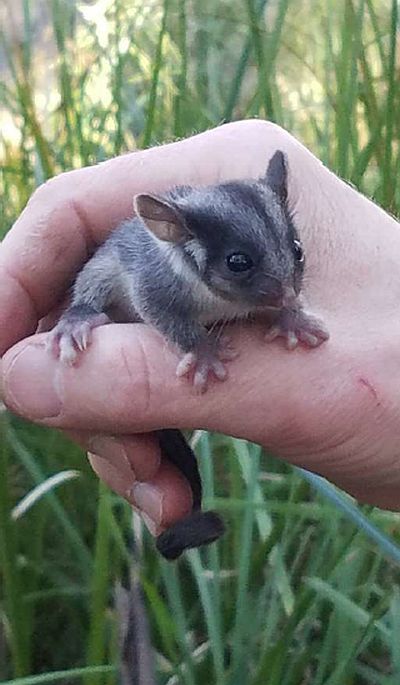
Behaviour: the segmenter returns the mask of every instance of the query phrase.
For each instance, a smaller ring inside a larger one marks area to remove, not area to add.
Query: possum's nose
[[[296,294],[294,288],[291,286],[287,286],[280,283],[275,283],[273,290],[271,287],[269,294],[269,300],[272,305],[280,308],[285,307],[289,307],[293,306],[296,300]]]
[[[264,274],[262,278],[254,284],[256,286],[258,302],[265,306],[277,308],[288,307],[293,306],[297,298],[293,285],[284,283],[279,279],[268,274]]]
[[[274,277],[267,275],[263,275],[262,279],[255,283],[255,293],[258,300],[261,305],[270,307],[281,308],[283,305],[285,291],[281,281]]]

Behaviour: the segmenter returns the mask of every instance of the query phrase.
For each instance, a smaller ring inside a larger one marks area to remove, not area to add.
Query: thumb
[[[128,433],[149,430],[174,423],[177,416],[188,423],[197,415],[198,399],[189,384],[176,378],[174,370],[178,359],[157,333],[141,325],[123,325],[113,324],[96,329],[93,333],[93,341],[87,351],[81,353],[75,366],[63,365],[46,347],[47,334],[38,334],[19,342],[5,353],[1,361],[1,376],[2,398],[7,407],[17,414],[38,423],[63,429],[109,431]]]
[[[45,349],[46,334],[37,335],[18,343],[3,356],[0,372],[3,389],[3,401],[14,412],[28,419],[55,428],[128,434],[149,431],[165,427],[188,428],[203,428],[230,434],[264,444],[278,445],[283,436],[298,430],[297,414],[300,406],[302,415],[307,414],[304,396],[304,384],[311,385],[314,379],[318,382],[324,357],[327,353],[323,348],[306,352],[302,350],[287,352],[279,344],[267,345],[262,341],[262,330],[256,327],[235,327],[233,341],[240,355],[228,365],[228,380],[211,382],[208,392],[199,397],[188,380],[176,378],[177,356],[157,332],[141,324],[127,325],[113,324],[95,329],[92,344],[80,357],[75,367],[64,366]]]

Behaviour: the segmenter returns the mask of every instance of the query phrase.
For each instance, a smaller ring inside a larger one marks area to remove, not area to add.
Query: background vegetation
[[[156,556],[151,539],[132,522],[129,507],[96,481],[79,450],[53,432],[28,425],[4,412],[0,413],[0,680],[15,685],[58,682],[109,685],[117,681],[119,615],[113,601],[113,587],[132,567],[131,540],[133,529],[141,553],[132,566],[140,571],[155,652],[158,683],[193,685],[394,685],[400,682],[400,597],[398,583],[400,516],[357,508],[324,482],[282,464],[252,445],[219,436],[195,435],[209,504],[222,510],[229,524],[229,533],[217,547],[189,554],[174,566]],[[181,137],[231,119],[260,116],[279,122],[299,137],[330,166],[393,212],[399,207],[400,62],[398,54],[398,9],[396,0],[316,0],[313,4],[296,0],[131,0],[81,0],[2,0],[0,42],[0,91],[1,231],[4,235],[37,185],[62,170],[80,167],[128,150]]]

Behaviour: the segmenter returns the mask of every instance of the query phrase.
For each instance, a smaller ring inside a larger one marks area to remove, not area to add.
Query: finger
[[[35,330],[38,320],[43,317],[57,304],[79,268],[87,258],[94,245],[104,240],[106,234],[124,218],[132,214],[132,199],[135,193],[152,190],[160,190],[182,183],[209,183],[228,178],[258,175],[265,170],[266,160],[278,143],[287,148],[294,139],[278,127],[259,120],[230,124],[179,142],[119,157],[95,166],[67,173],[53,179],[38,190],[0,246],[0,354],[12,344]]]
[[[100,434],[91,434],[86,431],[66,431],[68,436],[89,452],[89,460],[94,471],[108,486],[125,499],[141,513],[146,524],[152,534],[159,534],[162,530],[189,513],[192,505],[192,492],[188,483],[171,463],[165,460],[161,461],[161,455],[158,437],[153,434],[123,435],[117,436]]]
[[[108,459],[89,453],[89,460],[94,471],[108,486],[125,499],[141,513],[150,531],[155,535],[173,523],[183,518],[190,513],[192,506],[192,494],[189,484],[178,470],[170,463],[165,460],[161,461],[157,470],[152,479],[142,482],[136,480],[133,474],[129,477],[115,466]]]
[[[151,433],[132,435],[115,435],[100,433],[90,433],[86,431],[71,431],[65,431],[69,437],[87,451],[91,452],[104,459],[117,470],[122,478],[144,481],[153,478],[160,466],[161,456],[158,437]]]
[[[337,368],[337,351],[333,343],[314,350],[288,352],[280,346],[263,346],[261,331],[255,327],[250,330],[240,329],[235,331],[235,346],[241,353],[229,366],[229,375],[227,381],[211,383],[206,395],[198,396],[189,380],[176,378],[177,356],[155,331],[143,325],[112,325],[94,330],[92,347],[81,356],[77,367],[66,367],[45,350],[46,334],[38,335],[20,342],[4,355],[0,369],[3,380],[3,401],[16,413],[46,425],[62,428],[126,434],[151,431],[167,426],[181,428],[199,427],[225,432],[267,444],[272,435],[299,432],[299,417],[310,420],[318,409],[317,400],[321,375],[326,374],[326,368]],[[310,390],[305,397],[304,387]]]

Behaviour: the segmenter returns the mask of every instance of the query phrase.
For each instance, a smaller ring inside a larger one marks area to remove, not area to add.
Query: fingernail
[[[41,345],[30,344],[23,347],[14,357],[7,367],[3,377],[3,397],[11,408],[28,418],[35,419],[42,419],[54,417],[60,413],[62,405],[58,392],[57,384],[59,364]]]
[[[87,456],[90,464],[95,472],[109,487],[120,495],[128,499],[128,495],[132,487],[134,481],[134,477],[131,472],[126,472],[115,466],[105,457],[88,452]]]
[[[160,525],[162,518],[162,492],[156,487],[147,483],[136,482],[131,489],[131,494],[130,498],[135,506],[152,520],[155,525]]]
[[[134,477],[133,471],[129,461],[125,447],[116,437],[96,435],[89,439],[88,444],[90,451],[101,457],[105,458],[116,466],[121,467],[122,464],[127,467],[133,476]]]
[[[160,533],[160,526],[159,526],[150,518],[145,513],[141,512],[141,517],[144,523],[149,531],[151,535],[156,536]]]

